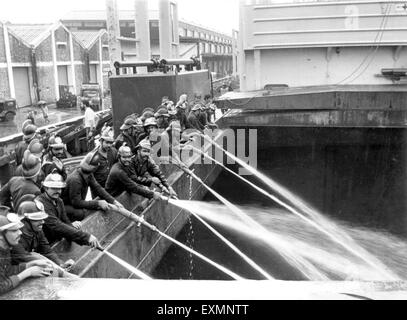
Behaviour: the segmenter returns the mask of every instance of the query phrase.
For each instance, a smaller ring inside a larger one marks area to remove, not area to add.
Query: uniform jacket
[[[16,162],[17,166],[21,164],[22,164],[23,156],[26,149],[27,151],[28,145],[28,143],[24,140],[25,141],[21,141],[16,145],[15,150]]]
[[[6,185],[1,189],[0,194],[0,204],[10,207],[14,207],[15,210],[18,207],[21,197],[28,194],[37,195],[41,194],[40,189],[36,183],[31,180],[26,179],[23,177],[12,177]]]
[[[86,201],[86,197],[89,186],[94,195],[99,197],[105,200],[110,203],[113,203],[115,200],[96,180],[93,174],[91,174],[87,177],[85,177],[80,168],[76,168],[68,177],[66,183],[66,187],[61,195],[65,205],[71,205],[75,208],[80,209],[98,210],[99,208],[98,201],[94,200]]]
[[[43,228],[44,233],[47,239],[51,245],[63,238],[75,242],[80,245],[89,245],[88,239],[89,241],[90,234],[83,231],[77,229],[72,226],[70,221],[66,213],[63,201],[59,199],[55,202],[51,199],[44,193],[36,198],[43,203],[45,211],[48,215],[48,217],[45,221]]]
[[[124,133],[121,133],[116,139],[114,145],[114,147],[118,150],[123,144],[124,143],[134,152],[136,148],[136,139]]]
[[[159,178],[162,184],[167,188],[169,187],[168,183],[165,177],[161,171],[158,166],[150,156],[145,160],[141,159],[141,157],[137,154],[132,160],[131,166],[129,170],[130,170],[131,178],[138,183],[151,187],[152,181],[151,177],[155,177]]]
[[[197,116],[191,111],[187,119],[189,124],[190,124],[191,128],[198,130],[202,132],[203,132],[204,128],[205,129],[203,124],[202,124]]]
[[[56,170],[56,172],[62,176],[65,181],[67,177],[66,169],[63,165],[62,170],[58,169],[58,168],[53,159],[53,155],[49,152],[50,153],[45,154],[42,161],[42,169],[44,177],[44,178],[49,174]]]
[[[94,176],[97,182],[103,187],[105,187],[108,176],[110,171],[113,166],[117,161],[117,150],[113,147],[106,153],[101,152],[99,147],[98,151],[100,158],[100,165],[98,169],[94,172]]]
[[[26,269],[26,264],[22,263],[17,265],[12,265],[11,249],[5,249],[0,247],[0,295],[10,291],[19,285],[20,281],[17,275]]]
[[[120,161],[113,165],[106,183],[106,191],[116,198],[118,196],[125,191],[138,194],[149,199],[153,198],[154,193],[150,190],[144,186],[140,185],[130,178],[131,174],[131,170],[127,169]]]
[[[36,232],[32,228],[31,223],[24,219],[24,226],[21,230],[22,234],[19,244],[12,249],[12,254],[13,260],[19,261],[22,257],[30,255],[30,252],[35,252],[40,254],[44,256],[54,262],[58,265],[61,265],[63,262],[54,251],[52,251],[51,247],[43,231]],[[28,260],[37,260],[35,258]],[[23,261],[27,261],[25,258]]]

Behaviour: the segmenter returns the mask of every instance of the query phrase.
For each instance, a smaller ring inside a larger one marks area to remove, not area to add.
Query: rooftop
[[[7,24],[9,30],[12,34],[20,39],[27,44],[31,46],[35,46],[39,40],[42,38],[45,33],[49,31],[53,24]]]

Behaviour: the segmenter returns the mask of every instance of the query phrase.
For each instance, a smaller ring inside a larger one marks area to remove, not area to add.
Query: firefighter
[[[140,142],[137,149],[137,154],[132,160],[131,169],[134,174],[131,178],[138,183],[146,186],[151,187],[153,183],[158,186],[162,191],[167,192],[171,196],[176,196],[176,193],[173,189],[168,183],[165,177],[161,171],[158,166],[151,157],[151,143],[146,139]]]
[[[36,139],[31,140],[31,141],[28,146],[27,150],[34,156],[40,159],[41,160],[43,156],[44,151],[44,147],[43,146],[38,139],[34,138]],[[22,164],[18,166],[15,171],[14,176],[23,176]],[[43,178],[43,173],[41,172],[40,175],[39,180],[40,182]]]
[[[43,231],[44,220],[48,218],[43,205],[40,201],[36,200],[34,201],[35,196],[32,196],[31,200],[22,202],[17,213],[21,217],[26,217],[21,221],[25,224],[22,229],[22,235],[18,245],[13,247],[12,256],[14,261],[30,261],[39,259],[36,255],[30,254],[34,252],[41,255],[63,268],[69,268],[74,264],[73,260],[68,260],[65,264],[52,249]]]
[[[63,192],[62,195],[68,217],[73,221],[82,221],[86,216],[89,210],[100,210],[107,211],[109,208],[109,203],[122,207],[122,205],[111,196],[96,180],[94,176],[94,173],[98,168],[100,164],[100,157],[98,152],[93,151],[86,155],[81,162],[79,168],[76,168],[68,177],[66,183],[66,187]],[[92,194],[101,198],[101,200],[86,200],[87,192],[89,187],[90,187]]]
[[[169,120],[170,116],[167,108],[160,108],[155,114],[154,116],[157,122],[158,128],[161,129],[165,129],[167,128],[169,124]]]
[[[21,177],[12,177],[6,185],[1,189],[0,194],[0,205],[4,205],[14,209],[17,212],[22,196],[29,194],[37,195],[41,194],[39,185],[37,183],[39,175],[41,171],[41,163],[40,159],[31,154],[29,150],[25,150],[24,157],[22,166],[23,176]]]
[[[117,161],[117,150],[113,146],[114,139],[113,136],[113,131],[111,127],[105,127],[101,134],[99,147],[96,149],[99,156],[100,161],[100,165],[94,173],[94,176],[97,182],[104,188],[110,171],[112,167]]]
[[[203,133],[205,126],[201,123],[200,118],[201,110],[201,106],[198,104],[196,104],[192,109],[187,119],[192,129],[195,129]]]
[[[13,265],[12,262],[11,249],[18,244],[22,233],[20,229],[24,226],[20,217],[13,213],[8,213],[7,210],[0,213],[0,295],[10,291],[15,288],[24,280],[31,277],[45,277],[50,276],[53,269],[50,262],[43,260],[36,260],[25,263],[21,263],[17,265]]]
[[[121,132],[119,136],[116,139],[114,143],[115,148],[118,150],[125,142],[127,146],[129,146],[133,151],[136,147],[135,140],[133,133],[135,124],[136,126],[138,122],[134,119],[130,117],[129,117],[127,118],[126,118],[123,124],[120,128]]]
[[[48,152],[43,156],[42,165],[42,170],[44,174],[44,178],[49,174],[56,171],[59,174],[66,180],[67,176],[66,169],[61,159],[67,159],[66,150],[66,146],[62,140],[59,136],[51,136],[48,141],[48,149],[47,147]]]
[[[27,150],[29,144],[32,140],[36,138],[37,134],[37,126],[36,126],[30,121],[25,121],[22,128],[23,134],[23,141],[21,141],[17,144],[15,148],[16,164],[17,166],[21,164],[22,162],[25,150]]]
[[[64,204],[61,198],[62,189],[66,188],[66,184],[63,179],[59,174],[54,173],[47,176],[43,183],[44,192],[35,199],[43,203],[44,209],[48,216],[45,220],[45,223],[43,227],[44,233],[46,237],[51,245],[64,238],[69,241],[72,241],[80,245],[88,245],[92,247],[98,247],[99,243],[96,237],[81,230],[81,223],[78,221],[72,221],[68,218]]]
[[[131,166],[133,155],[130,148],[126,146],[122,146],[119,150],[119,159],[117,163],[113,165],[112,169],[110,172],[106,185],[106,189],[112,196],[117,197],[125,191],[132,193],[138,194],[149,199],[153,198],[160,200],[165,200],[159,193],[153,191],[144,186],[139,184],[130,178],[135,175],[131,170]]]

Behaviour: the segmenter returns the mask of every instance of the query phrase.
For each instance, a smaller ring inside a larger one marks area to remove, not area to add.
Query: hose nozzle
[[[100,246],[96,246],[98,247],[96,247],[94,248],[100,251],[103,252],[106,250]]]

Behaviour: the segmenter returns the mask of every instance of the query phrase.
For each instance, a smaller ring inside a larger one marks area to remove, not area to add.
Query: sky
[[[18,23],[45,23],[58,21],[68,12],[75,10],[101,10],[105,9],[105,0],[0,0],[0,20]],[[231,34],[232,29],[238,29],[239,4],[239,0],[177,0],[179,8],[179,18],[187,21],[194,22],[198,24],[224,33]],[[134,0],[118,0],[119,9],[130,9],[134,8]],[[152,9],[157,8],[157,0],[149,0]]]

